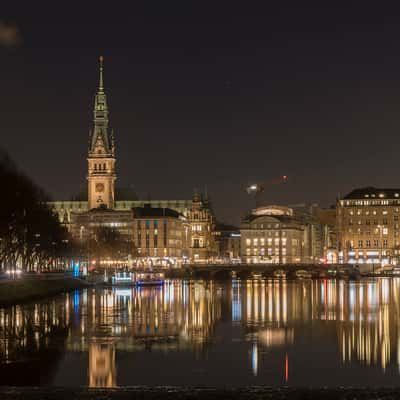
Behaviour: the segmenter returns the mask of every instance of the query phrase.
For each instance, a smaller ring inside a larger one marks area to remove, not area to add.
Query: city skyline
[[[133,185],[141,198],[189,198],[194,187],[202,189],[206,184],[217,214],[224,221],[238,223],[238,218],[253,204],[243,188],[251,182],[269,180],[284,174],[289,176],[290,183],[272,188],[264,193],[263,203],[280,203],[317,202],[324,206],[334,204],[336,197],[362,186],[398,187],[396,156],[397,132],[400,127],[398,116],[398,72],[400,65],[395,49],[396,39],[400,34],[396,21],[400,12],[396,9],[376,9],[365,4],[361,10],[352,3],[345,8],[310,8],[273,5],[242,10],[231,4],[229,10],[219,3],[212,10],[192,4],[174,8],[163,5],[106,12],[98,9],[88,19],[89,10],[82,5],[82,13],[74,19],[74,29],[69,28],[70,17],[67,13],[60,19],[27,7],[26,14],[18,14],[9,3],[1,19],[18,26],[22,39],[13,46],[3,46],[0,51],[3,69],[1,109],[2,118],[3,144],[17,163],[56,199],[73,197],[85,184],[85,154],[96,82],[95,64],[99,55],[104,54],[106,85],[110,100],[111,123],[117,134],[119,186]],[[377,136],[383,146],[375,146]]]

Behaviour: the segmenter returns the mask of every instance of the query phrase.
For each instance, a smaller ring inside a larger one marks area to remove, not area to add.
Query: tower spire
[[[102,94],[104,93],[103,73],[103,63],[104,59],[103,56],[100,56],[99,59],[99,85],[98,92]]]

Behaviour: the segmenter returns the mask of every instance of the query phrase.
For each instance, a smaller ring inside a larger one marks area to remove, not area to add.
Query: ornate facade
[[[382,265],[391,264],[398,265],[400,250],[400,189],[380,189],[372,187],[368,187],[354,190],[343,198],[338,200],[337,209],[337,217],[339,261],[344,263],[357,264],[377,264]]]
[[[100,68],[99,85],[97,93],[95,97],[94,114],[94,128],[90,135],[88,154],[88,208],[91,209],[103,206],[112,209],[114,208],[114,200],[116,174],[115,173],[115,148],[113,135],[109,129],[109,124],[107,100],[104,90],[103,77],[103,57],[100,57]]]
[[[193,196],[191,207],[188,214],[188,217],[191,229],[190,258],[192,262],[205,263],[211,260],[217,256],[217,249],[215,239],[213,232],[215,229],[215,218],[207,197],[202,198],[199,193],[195,192]]]
[[[68,228],[74,237],[83,241],[89,239],[99,226],[107,226],[117,229],[125,239],[130,235],[130,239],[137,244],[143,253],[149,256],[161,256],[166,252],[168,257],[180,257],[195,261],[207,261],[216,254],[215,241],[212,234],[215,223],[213,214],[208,200],[196,194],[192,200],[159,200],[145,201],[139,200],[130,195],[126,198],[126,191],[115,189],[116,173],[116,157],[113,131],[109,128],[109,110],[104,86],[103,67],[103,57],[99,59],[99,82],[94,102],[93,118],[93,128],[90,132],[88,151],[87,193],[81,195],[79,200],[49,202],[62,223]],[[158,218],[148,218],[142,221],[143,217],[138,210],[147,208],[154,210],[165,210],[177,216],[168,220],[168,225],[171,229],[167,242],[168,246],[160,247],[154,246],[155,234],[155,228],[152,232],[153,245],[151,249],[138,242],[139,238],[134,236],[138,231],[138,224],[146,224],[146,220],[152,220],[153,225]],[[180,226],[175,230],[174,225]]]

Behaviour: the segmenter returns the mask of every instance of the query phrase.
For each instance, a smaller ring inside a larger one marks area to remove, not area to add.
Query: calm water
[[[247,385],[340,386],[383,386],[400,385],[400,279],[383,278],[358,282],[327,280],[311,281],[235,281],[227,283],[208,281],[170,281],[162,288],[122,289],[89,289],[59,296],[50,300],[0,310],[0,385],[45,385],[102,387],[144,385],[185,385],[240,386]]]

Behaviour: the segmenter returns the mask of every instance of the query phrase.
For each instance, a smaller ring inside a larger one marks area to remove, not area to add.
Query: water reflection
[[[330,280],[308,281],[260,280],[234,281],[226,284],[209,281],[170,281],[162,288],[114,288],[78,291],[60,296],[52,300],[0,310],[0,384],[10,384],[10,376],[14,376],[16,384],[77,384],[68,373],[62,372],[69,362],[78,367],[85,363],[87,376],[83,383],[91,387],[113,387],[117,385],[142,384],[152,379],[149,371],[159,368],[163,371],[159,383],[177,384],[174,379],[184,375],[180,384],[215,384],[214,379],[225,379],[219,383],[246,384],[252,383],[275,384],[345,384],[346,376],[339,374],[340,366],[351,367],[346,372],[354,384],[363,381],[365,372],[373,367],[384,372],[392,365],[396,365],[396,374],[382,380],[384,375],[374,374],[370,384],[394,383],[398,378],[400,363],[399,301],[400,278],[352,282]],[[42,373],[27,382],[9,373],[16,364],[19,369],[39,362]],[[329,371],[318,370],[318,362],[322,363]],[[135,369],[135,374],[128,374],[130,368]]]

